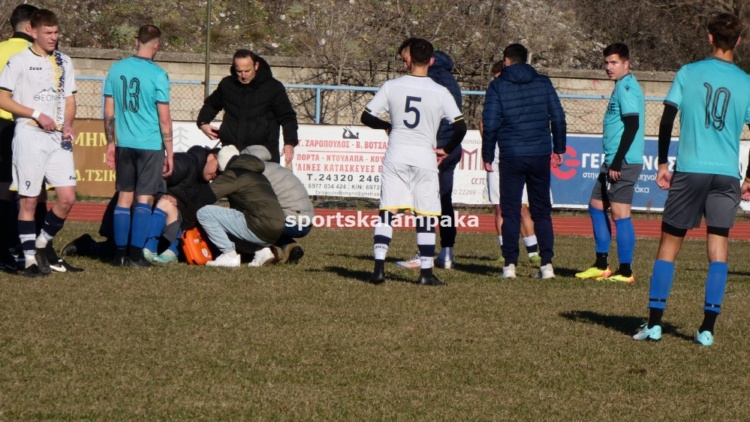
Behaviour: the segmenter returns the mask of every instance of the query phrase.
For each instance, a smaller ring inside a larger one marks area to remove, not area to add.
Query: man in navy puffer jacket
[[[528,50],[520,44],[510,44],[503,52],[505,68],[501,76],[493,80],[487,89],[483,113],[484,136],[482,153],[484,162],[493,162],[495,146],[500,147],[501,208],[503,220],[502,233],[504,241],[502,249],[505,262],[503,278],[516,278],[515,267],[518,261],[521,199],[524,182],[527,186],[530,211],[538,240],[539,252],[542,260],[537,278],[554,278],[552,263],[554,238],[551,217],[550,184],[550,166],[559,167],[566,149],[566,128],[565,115],[556,92],[548,77],[538,74],[533,67],[527,64]]]

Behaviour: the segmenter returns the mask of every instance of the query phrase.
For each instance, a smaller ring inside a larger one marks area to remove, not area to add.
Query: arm
[[[496,88],[498,81],[493,80],[487,88],[482,116],[482,158],[486,168],[494,161],[495,151],[497,147],[497,138],[500,127],[500,117],[502,109],[498,92]]]
[[[215,117],[224,108],[224,100],[221,93],[223,80],[214,92],[209,95],[204,101],[204,103],[198,114],[197,125],[201,130],[209,139],[214,140],[218,139],[219,133],[219,128],[210,124]]]
[[[619,180],[625,155],[626,155],[633,143],[639,127],[639,115],[628,115],[623,117],[624,129],[617,151],[609,168],[609,175],[611,180],[615,181]]]
[[[371,114],[369,110],[366,109],[361,116],[361,122],[365,125],[371,128],[376,129],[382,129],[388,132],[391,130],[391,123],[385,121]]]
[[[453,134],[450,141],[442,148],[447,156],[451,153],[458,147],[459,147],[464,138],[467,131],[467,126],[463,118],[452,123]]]
[[[567,142],[566,138],[567,134],[566,119],[564,109],[563,109],[557,93],[551,83],[549,81],[549,94],[548,98],[549,110],[549,117],[551,125],[551,129],[553,145],[553,153],[558,155],[560,159],[566,151],[566,146]]]
[[[115,170],[116,166],[115,156],[116,144],[114,106],[114,99],[110,96],[106,96],[104,99],[104,127],[105,137],[107,141],[106,163],[109,168]]]
[[[745,201],[750,200],[750,166],[746,171],[745,177],[741,186],[741,199]],[[750,150],[748,154],[749,155],[749,159],[748,163],[750,163]],[[750,124],[748,124],[749,129],[750,128]]]
[[[678,109],[674,104],[666,103],[664,109],[659,126],[658,145],[658,170],[656,182],[660,188],[666,190],[671,186],[671,176],[668,167],[668,153],[674,121],[677,115]]]
[[[298,126],[296,113],[293,108],[283,85],[279,83],[278,91],[274,98],[272,105],[272,112],[276,120],[282,128],[285,146],[287,145],[294,147],[298,145]]]
[[[173,158],[173,139],[172,122],[169,105],[168,103],[157,103],[157,110],[159,118],[159,122],[162,138],[166,153],[164,165],[163,176],[168,177],[172,174],[174,165]]]
[[[15,116],[25,117],[31,119],[36,120],[41,128],[47,131],[52,131],[56,129],[56,123],[52,118],[33,109],[25,106],[13,100],[11,92],[3,90],[0,90],[0,108],[7,111]]]
[[[75,141],[75,133],[73,129],[73,123],[75,118],[76,112],[76,102],[75,95],[71,95],[65,98],[65,111],[64,122],[62,130],[63,139],[67,139],[71,141]]]

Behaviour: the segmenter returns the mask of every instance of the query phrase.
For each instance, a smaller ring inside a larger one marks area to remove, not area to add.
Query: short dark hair
[[[512,64],[521,63],[526,63],[528,59],[528,51],[523,45],[516,43],[507,46],[503,51],[503,55],[504,59],[509,59]]]
[[[31,15],[39,9],[33,5],[25,4],[20,4],[13,10],[10,19],[10,24],[14,30],[19,24],[24,23],[30,21]]]
[[[410,37],[405,40],[402,43],[399,47],[397,51],[397,55],[401,56],[401,54],[405,49],[410,47],[412,43],[418,39],[419,38],[414,37]]]
[[[161,37],[161,33],[160,29],[156,26],[151,24],[147,24],[140,27],[136,38],[141,44],[145,44],[155,39],[159,39]]]
[[[429,41],[419,38],[417,38],[409,45],[410,55],[412,63],[419,65],[425,65],[429,64],[433,56],[434,50],[433,46]]]
[[[492,75],[494,75],[502,72],[504,68],[504,64],[503,60],[499,60],[492,65],[491,70]]]
[[[738,17],[730,13],[719,13],[711,18],[707,26],[708,31],[713,37],[713,42],[715,47],[725,51],[734,49],[741,34],[743,29],[742,25]]]
[[[622,59],[626,60],[630,60],[629,53],[629,49],[627,45],[623,43],[614,43],[607,46],[603,51],[603,55],[605,58],[611,55],[616,54]]]
[[[32,28],[38,28],[42,26],[52,27],[59,26],[59,22],[57,17],[52,11],[45,9],[38,9],[32,13],[29,20]]]
[[[245,58],[250,57],[255,64],[258,60],[258,55],[252,51],[248,49],[239,49],[235,51],[235,52],[232,59],[232,63],[234,66],[234,61],[239,58]]]

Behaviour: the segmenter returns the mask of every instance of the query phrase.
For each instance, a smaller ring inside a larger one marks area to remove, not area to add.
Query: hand
[[[173,156],[171,155],[167,155],[164,160],[163,171],[163,178],[167,178],[172,175],[173,171]]]
[[[46,131],[54,131],[57,127],[57,125],[55,121],[48,116],[44,114],[40,114],[39,119],[38,117],[37,121],[40,127],[41,128]]]
[[[615,182],[617,182],[621,177],[621,171],[609,170],[609,173],[608,173],[610,181]]]
[[[483,163],[484,170],[489,173],[495,172],[494,171],[492,164],[493,163],[485,163],[487,162]]]
[[[105,157],[105,161],[108,167],[113,170],[116,170],[116,155],[115,153],[116,147],[114,143],[110,143],[107,145],[107,149]]]
[[[285,164],[288,166],[292,161],[294,157],[294,146],[287,144],[285,144],[283,148],[285,160]]]
[[[440,165],[443,160],[449,156],[449,154],[445,152],[443,148],[433,148],[436,154],[437,158],[437,164]]]
[[[741,199],[744,201],[750,201],[750,183],[746,180],[742,182],[741,191]]]
[[[217,140],[219,137],[219,128],[207,123],[205,124],[204,124],[199,127],[202,132],[210,139],[213,140]]]
[[[557,168],[561,166],[563,159],[563,154],[556,153],[552,153],[551,156],[551,165],[553,168]]]
[[[656,182],[660,189],[664,190],[668,190],[671,186],[671,175],[665,163],[664,165],[660,165],[658,171],[657,175]]]
[[[63,140],[69,141],[72,142],[76,139],[76,135],[73,129],[70,125],[64,125],[63,127],[62,134]]]
[[[166,194],[162,196],[161,199],[162,200],[169,202],[172,206],[177,207],[177,201],[175,197],[171,195],[167,194]]]

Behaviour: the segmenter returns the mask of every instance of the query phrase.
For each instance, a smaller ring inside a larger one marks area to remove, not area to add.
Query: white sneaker
[[[508,278],[512,279],[517,277],[516,276],[515,265],[514,264],[510,264],[508,265],[503,267],[502,278]]]
[[[555,276],[552,265],[553,264],[549,263],[548,264],[541,266],[538,272],[535,277],[535,278],[540,279],[550,279],[555,278]]]
[[[248,263],[248,267],[260,267],[266,265],[270,265],[276,262],[278,259],[275,252],[275,248],[271,247],[266,247],[255,252],[254,257],[252,261]]]
[[[209,261],[205,264],[208,266],[219,267],[231,267],[235,268],[241,266],[241,259],[240,255],[235,252],[237,251],[231,251],[231,252],[220,254],[215,260]]]
[[[453,247],[445,247],[441,249],[438,257],[436,258],[434,263],[435,267],[439,268],[448,269],[452,269],[454,265],[453,258]]]
[[[419,253],[418,253],[411,259],[403,261],[399,261],[395,264],[397,267],[413,269],[420,269],[421,267],[421,257]]]

